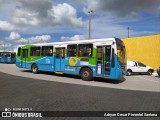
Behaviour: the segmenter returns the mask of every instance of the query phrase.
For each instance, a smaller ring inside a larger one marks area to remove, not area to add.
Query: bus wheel
[[[93,77],[93,75],[92,71],[88,68],[83,68],[81,71],[81,79],[85,81],[91,81]]]
[[[35,74],[39,73],[38,72],[38,68],[37,64],[33,64],[32,67],[32,72]]]
[[[127,70],[127,74],[125,75],[130,76],[131,76],[132,72],[131,70]]]

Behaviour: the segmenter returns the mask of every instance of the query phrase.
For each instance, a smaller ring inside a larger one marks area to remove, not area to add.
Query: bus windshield
[[[117,52],[118,60],[122,65],[126,65],[126,50],[124,45],[122,41],[118,39],[116,39],[117,48]]]
[[[5,58],[10,57],[10,53],[4,53],[3,56]]]
[[[0,57],[2,57],[2,53],[0,51]]]

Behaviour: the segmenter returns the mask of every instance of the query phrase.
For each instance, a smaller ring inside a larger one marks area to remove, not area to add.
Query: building
[[[160,34],[156,34],[156,35],[145,36],[129,38],[124,38],[122,39],[124,42],[126,46],[127,56],[127,60],[131,60],[140,61],[147,65],[152,67],[156,70],[160,65]]]

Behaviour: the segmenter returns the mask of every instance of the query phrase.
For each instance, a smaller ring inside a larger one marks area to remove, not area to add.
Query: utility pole
[[[130,30],[129,32],[130,28],[128,26],[128,39],[130,36]]]
[[[93,10],[89,10],[91,11],[88,11],[89,15],[89,34],[88,39],[91,39],[91,22]]]

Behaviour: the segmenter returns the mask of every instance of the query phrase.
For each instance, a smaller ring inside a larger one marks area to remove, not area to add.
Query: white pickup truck
[[[149,75],[153,75],[151,74],[155,71],[154,70],[152,67],[148,66],[147,66],[144,64],[140,62],[134,61],[127,61],[127,71],[126,75],[129,76],[133,74],[131,73],[147,73]]]

